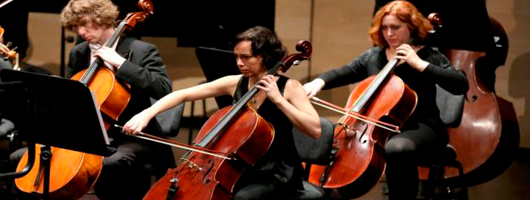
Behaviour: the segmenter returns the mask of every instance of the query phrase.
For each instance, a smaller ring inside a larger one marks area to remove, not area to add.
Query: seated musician
[[[86,69],[94,59],[99,58],[106,62],[105,66],[113,70],[117,78],[131,86],[131,98],[126,108],[120,116],[117,124],[122,124],[129,120],[133,115],[150,106],[150,97],[158,99],[173,91],[166,67],[163,63],[155,46],[151,44],[128,37],[120,37],[116,46],[108,48],[103,45],[115,32],[115,25],[118,14],[118,8],[109,0],[71,0],[63,10],[61,14],[61,21],[66,28],[77,33],[86,41],[74,47],[71,51],[69,59],[69,77],[82,70]],[[154,161],[150,158],[162,156],[158,162],[171,164],[174,160],[171,154],[166,151],[169,147],[164,146],[148,141],[143,141],[125,136],[118,130],[110,129],[109,133],[113,139],[111,146],[117,147],[117,152],[104,159],[104,165],[100,176],[94,188],[99,199],[141,199],[150,187],[150,175],[142,171],[145,163]],[[161,129],[156,120],[150,120],[146,130],[153,134],[161,134]]]
[[[105,62],[104,66],[112,70],[118,80],[130,85],[130,100],[127,106],[120,116],[117,124],[124,124],[135,114],[150,106],[150,98],[158,99],[172,92],[172,85],[165,66],[160,57],[156,47],[152,44],[128,37],[120,37],[116,45],[109,47],[104,46],[105,42],[115,33],[115,27],[118,15],[118,8],[109,0],[71,0],[61,12],[61,21],[66,28],[79,34],[85,41],[79,44],[72,49],[69,56],[69,76],[72,76],[82,70],[88,68],[95,59],[100,58]],[[104,158],[101,173],[94,187],[94,191],[99,199],[141,199],[151,186],[151,174],[145,173],[144,167],[147,163],[151,163],[155,166],[160,166],[163,174],[169,168],[174,167],[174,160],[170,147],[124,135],[119,129],[111,129],[107,131],[111,140],[111,146],[116,148],[116,152],[110,156]],[[162,130],[156,120],[149,120],[146,128],[148,132],[157,135],[162,135]]]
[[[385,145],[385,159],[387,163],[386,174],[390,199],[408,200],[416,198],[418,186],[418,174],[417,169],[418,161],[427,159],[432,153],[444,149],[448,141],[448,134],[444,125],[439,116],[439,111],[436,104],[436,92],[435,83],[454,94],[464,94],[468,89],[467,77],[460,71],[455,70],[444,55],[436,50],[424,45],[428,32],[432,27],[428,20],[410,3],[406,1],[393,1],[381,8],[374,16],[369,35],[375,47],[368,50],[347,65],[324,73],[304,86],[308,96],[313,97],[322,89],[329,89],[357,82],[376,74],[393,58],[401,59],[393,74],[401,78],[404,82],[417,93],[418,102],[414,112],[403,125],[399,134],[393,135]]]
[[[296,80],[279,75],[267,75],[267,70],[271,68],[286,55],[286,51],[280,40],[275,33],[265,27],[257,26],[237,35],[233,48],[237,65],[242,74],[225,76],[216,80],[189,88],[176,91],[166,96],[149,108],[139,113],[126,123],[123,130],[129,134],[136,134],[143,130],[151,119],[159,113],[186,101],[190,101],[223,95],[232,95],[236,101],[254,86],[260,89],[250,102],[251,106],[257,108],[258,114],[273,125],[275,134],[272,145],[266,154],[257,161],[254,166],[245,170],[236,184],[233,194],[234,199],[271,199],[285,196],[302,188],[302,166],[294,144],[292,132],[293,126],[314,138],[318,138],[321,132],[319,118],[317,113],[310,103],[300,83]]]

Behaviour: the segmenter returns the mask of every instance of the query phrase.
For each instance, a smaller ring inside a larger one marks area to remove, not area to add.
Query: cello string
[[[395,130],[399,130],[399,126],[385,122],[362,115],[355,112],[350,111],[346,110],[343,108],[333,104],[320,99],[316,97],[313,97],[312,101],[315,101],[320,103],[334,108],[358,117],[362,119],[373,121],[374,123],[378,123],[395,129]]]
[[[321,104],[317,102],[311,102],[313,103],[320,106],[328,109],[342,114],[345,115],[352,117],[365,122],[373,125],[393,132],[400,133],[400,132],[401,131],[386,127],[375,122],[373,122],[369,120],[364,119],[360,117],[355,116],[350,113],[345,112],[341,110],[330,107],[326,106],[328,105]]]
[[[344,111],[343,109],[340,109],[321,103],[325,101],[319,99],[315,97],[313,97],[310,101],[314,104],[330,110],[333,111],[337,112],[341,114],[346,115],[365,122],[392,132],[400,133],[399,127],[397,126],[375,120],[370,119],[366,117],[362,118],[364,117],[357,116],[349,112]],[[391,128],[388,127],[393,127]]]
[[[161,141],[151,138],[139,135],[136,135],[135,137],[151,141],[179,148],[190,151],[201,153],[212,156],[217,157],[228,160],[232,160],[234,159],[226,156],[216,154],[201,150],[188,147],[176,144],[163,141]]]

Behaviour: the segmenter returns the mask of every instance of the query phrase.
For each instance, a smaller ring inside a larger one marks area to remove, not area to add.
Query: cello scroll
[[[281,61],[280,61],[282,64],[280,69],[282,72],[286,72],[292,65],[298,65],[301,61],[305,60],[309,60],[312,53],[312,46],[310,42],[304,40],[300,40],[296,45],[295,49],[301,53],[297,53],[289,55]]]
[[[137,23],[138,22],[143,22],[148,16],[153,15],[154,6],[152,2],[149,0],[140,0],[137,4],[138,8],[142,10],[144,12],[139,12],[129,13],[125,19],[127,26],[128,29],[132,29]]]

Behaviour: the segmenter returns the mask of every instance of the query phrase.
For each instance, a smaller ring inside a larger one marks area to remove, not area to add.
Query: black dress
[[[275,132],[273,143],[265,155],[256,162],[254,166],[244,171],[235,188],[235,199],[249,199],[247,198],[237,198],[243,195],[253,197],[250,199],[268,199],[274,197],[281,197],[290,192],[293,192],[302,187],[302,167],[300,159],[295,146],[292,132],[293,126],[292,124],[282,111],[278,109],[276,105],[267,98],[258,109],[258,114],[273,125]],[[238,101],[244,94],[248,92],[248,78],[242,77],[239,82],[234,95],[234,102]],[[282,96],[288,78],[281,75],[277,82],[278,87]]]

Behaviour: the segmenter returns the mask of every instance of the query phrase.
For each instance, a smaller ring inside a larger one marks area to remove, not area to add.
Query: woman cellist
[[[155,45],[125,36],[119,37],[118,42],[112,47],[103,46],[116,31],[115,26],[119,12],[117,7],[109,0],[70,0],[61,13],[61,22],[68,29],[80,35],[85,41],[75,46],[70,53],[68,66],[69,70],[68,76],[72,76],[82,70],[87,68],[96,59],[103,59],[105,67],[112,70],[118,80],[130,86],[130,100],[118,119],[117,123],[122,124],[128,121],[133,115],[150,106],[150,98],[158,99],[168,94],[172,91],[171,83],[166,68],[161,59]],[[146,163],[150,163],[163,169],[162,174],[169,168],[174,166],[174,160],[169,147],[127,136],[118,129],[111,129],[107,131],[111,140],[111,146],[116,148],[116,152],[110,156],[103,159],[103,167],[100,175],[94,186],[94,191],[99,199],[141,199],[149,189],[151,184],[150,174],[145,173],[143,167]],[[162,131],[156,120],[151,120],[146,128],[150,133],[161,135]],[[154,160],[155,155],[164,159]],[[71,134],[76,134],[74,129]]]
[[[242,74],[225,76],[214,81],[202,84],[189,88],[173,92],[160,100],[154,105],[138,114],[125,124],[124,131],[129,134],[136,134],[143,130],[149,120],[159,113],[183,102],[223,95],[232,95],[236,101],[251,88],[255,86],[260,90],[250,102],[251,106],[256,108],[259,115],[274,126],[274,137],[272,145],[264,156],[260,158],[254,166],[244,171],[235,186],[233,195],[234,199],[272,199],[294,192],[302,187],[301,177],[302,167],[293,141],[292,128],[294,126],[316,139],[320,136],[320,125],[318,115],[308,100],[301,85],[298,81],[282,76],[267,75],[267,70],[272,67],[286,55],[286,51],[280,40],[275,33],[264,27],[256,26],[236,36],[233,48],[238,67]]]
[[[401,128],[401,133],[392,136],[385,145],[385,159],[387,163],[386,174],[389,192],[389,199],[416,199],[418,184],[417,162],[428,158],[432,153],[445,147],[448,142],[448,135],[445,127],[439,116],[439,111],[436,105],[436,94],[435,83],[454,94],[464,94],[468,89],[467,77],[460,71],[455,70],[443,54],[429,47],[424,46],[428,32],[432,27],[428,20],[410,3],[406,1],[394,1],[387,4],[378,11],[373,19],[369,35],[375,47],[370,49],[348,64],[340,68],[334,69],[324,73],[312,81],[303,86],[309,97],[313,97],[322,89],[328,89],[341,86],[360,81],[372,75],[377,74],[386,63],[393,58],[401,59],[398,65],[394,70],[394,74],[401,78],[404,82],[417,93],[418,101],[415,111],[405,122]]]

